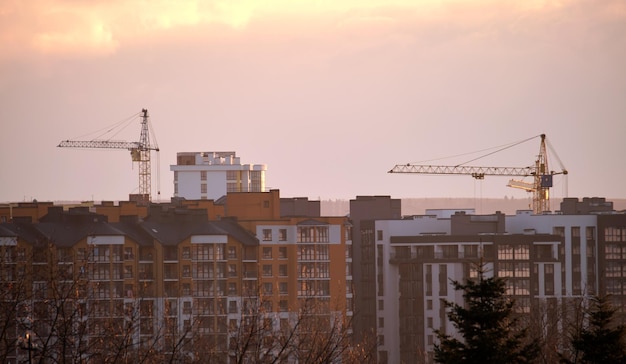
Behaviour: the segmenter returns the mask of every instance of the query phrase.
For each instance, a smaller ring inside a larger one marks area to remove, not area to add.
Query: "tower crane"
[[[141,114],[141,131],[139,141],[135,142],[127,141],[118,141],[94,139],[89,141],[71,140],[65,140],[60,142],[58,147],[82,148],[126,149],[129,150],[133,162],[137,162],[139,167],[139,194],[130,194],[130,200],[135,201],[139,204],[146,205],[151,199],[151,151],[157,151],[157,165],[159,148],[149,122],[149,118],[147,109],[142,109]],[[157,192],[160,196],[158,176],[157,171]],[[150,138],[151,134],[154,140],[153,144]]]
[[[455,175],[471,175],[473,178],[481,180],[486,176],[534,177],[532,183],[519,180],[511,179],[507,185],[509,187],[522,189],[533,193],[533,197],[532,204],[534,213],[539,214],[550,209],[549,198],[549,190],[553,185],[553,175],[562,175],[566,176],[568,172],[563,165],[548,141],[547,144],[556,157],[561,166],[561,171],[553,171],[548,169],[548,158],[546,146],[546,134],[540,134],[541,140],[539,152],[533,166],[523,167],[490,167],[457,165],[453,166],[437,165],[428,165],[406,164],[394,166],[388,173],[408,173],[442,175],[450,174]]]

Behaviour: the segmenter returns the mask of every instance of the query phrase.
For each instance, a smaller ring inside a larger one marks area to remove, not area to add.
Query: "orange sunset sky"
[[[380,0],[302,1],[275,1],[7,0],[0,2],[0,202],[31,200],[124,200],[138,188],[137,171],[126,151],[73,150],[55,147],[61,140],[72,139],[103,128],[147,108],[161,150],[159,162],[161,198],[167,200],[173,195],[173,173],[169,171],[177,152],[235,150],[243,162],[268,164],[267,187],[280,189],[283,197],[304,196],[315,199],[353,198],[357,195],[390,195],[394,197],[503,197],[528,198],[526,192],[505,187],[508,178],[493,177],[479,183],[466,176],[449,177],[392,175],[385,173],[396,164],[437,160],[436,164],[457,164],[473,158],[465,153],[501,146],[545,133],[570,174],[567,184],[558,178],[552,196],[624,198],[626,142],[626,2],[620,0],[504,1],[384,1]],[[471,164],[493,166],[524,166],[532,164],[540,144],[536,139]],[[139,121],[115,139],[139,140]],[[561,169],[557,159],[551,159],[551,169]],[[460,160],[439,159],[462,154]]]

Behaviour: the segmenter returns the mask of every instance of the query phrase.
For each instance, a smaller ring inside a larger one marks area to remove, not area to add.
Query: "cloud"
[[[209,35],[213,38],[228,35],[233,32],[245,32],[254,27],[254,32],[273,35],[282,34],[290,35],[297,31],[305,32],[309,36],[317,34],[325,38],[329,32],[368,37],[376,35],[404,32],[431,27],[440,32],[468,32],[480,36],[489,36],[494,27],[510,21],[509,31],[526,31],[525,25],[542,18],[563,22],[557,15],[567,16],[567,10],[581,3],[583,8],[594,8],[593,16],[613,19],[625,19],[626,7],[621,1],[608,1],[601,7],[584,0],[534,0],[512,3],[490,0],[463,1],[459,0],[345,0],[339,1],[269,0],[261,2],[256,0],[111,0],[105,1],[49,0],[5,0],[0,5],[0,46],[4,51],[0,58],[19,58],[22,52],[35,52],[40,54],[79,55],[107,55],[146,40],[175,39],[189,36],[200,37]],[[268,33],[258,26],[277,28]]]

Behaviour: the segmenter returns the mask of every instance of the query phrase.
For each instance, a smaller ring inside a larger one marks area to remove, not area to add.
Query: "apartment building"
[[[543,333],[557,346],[568,321],[572,319],[571,302],[583,300],[594,294],[612,294],[614,303],[622,311],[624,306],[624,264],[622,245],[625,237],[626,214],[605,210],[606,204],[599,202],[600,210],[567,201],[569,215],[562,212],[536,215],[529,211],[518,211],[515,215],[507,216],[498,212],[488,215],[475,215],[471,209],[459,210],[427,210],[425,215],[375,221],[374,250],[375,301],[368,303],[376,306],[376,322],[379,347],[378,360],[382,363],[413,362],[432,363],[437,328],[453,334],[454,328],[447,319],[443,300],[462,303],[462,294],[453,289],[452,280],[460,281],[477,276],[477,267],[482,265],[487,274],[507,278],[507,292],[515,299],[517,312],[532,318],[543,317],[550,325],[543,328]]]
[[[203,358],[215,362],[227,363],[241,358],[241,329],[263,318],[265,337],[277,340],[274,334],[299,322],[303,308],[315,310],[315,318],[327,321],[326,328],[347,325],[351,312],[346,303],[352,294],[346,290],[346,275],[351,263],[346,256],[350,227],[346,217],[315,217],[315,209],[308,207],[309,216],[280,217],[280,193],[276,190],[265,193],[236,193],[227,195],[225,206],[209,201],[174,200],[171,204],[150,205],[145,216],[118,214],[108,202],[102,210],[112,214],[114,222],[106,215],[93,212],[103,206],[81,207],[64,210],[62,206],[48,206],[48,213],[36,219],[33,206],[23,206],[32,216],[14,217],[11,223],[0,223],[0,270],[3,288],[0,300],[7,317],[1,324],[8,325],[3,342],[17,344],[2,347],[8,351],[0,354],[8,362],[22,362],[29,355],[46,355],[59,359],[62,354],[68,362],[110,360],[107,355],[118,355],[127,359],[134,348],[140,348],[144,354],[158,352],[161,358],[176,355],[176,361]],[[65,321],[64,330],[55,325]],[[58,316],[59,303],[65,310]]]
[[[259,283],[263,295],[268,298],[268,307],[278,312],[281,319],[288,319],[294,310],[312,301],[333,321],[348,319],[352,316],[352,244],[351,235],[352,227],[347,217],[324,217],[319,215],[319,201],[309,201],[305,198],[281,199],[277,189],[261,193],[229,193],[226,198],[227,211],[229,215],[236,216],[239,224],[259,237]]]
[[[268,166],[261,164],[241,164],[240,159],[235,152],[178,152],[177,157],[177,165],[170,165],[170,170],[174,172],[174,197],[180,197],[191,200],[209,199],[216,200],[230,192],[265,192],[265,174]]]

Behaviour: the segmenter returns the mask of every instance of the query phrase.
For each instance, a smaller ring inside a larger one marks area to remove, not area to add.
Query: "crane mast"
[[[421,174],[444,175],[469,175],[476,179],[484,179],[485,176],[492,176],[533,177],[533,183],[511,179],[507,186],[515,188],[519,188],[533,193],[533,211],[538,214],[550,210],[549,195],[549,190],[553,185],[553,176],[561,174],[567,175],[568,171],[563,167],[560,172],[550,171],[548,167],[548,163],[545,134],[541,134],[541,140],[539,152],[534,165],[529,167],[495,167],[473,166],[457,165],[453,166],[439,165],[428,165],[406,164],[394,166],[388,173],[406,173]]]
[[[133,156],[133,161],[137,161],[139,164],[139,194],[141,199],[151,201],[151,161],[150,157],[152,148],[150,142],[150,138],[148,124],[148,116],[147,109],[142,109],[142,125],[138,149],[131,149],[131,153]],[[156,149],[158,152],[158,147]]]
[[[121,141],[99,140],[82,141],[74,140],[65,140],[60,142],[58,147],[85,148],[122,149],[126,149],[130,151],[133,162],[137,162],[139,167],[139,194],[130,194],[130,199],[144,205],[151,201],[151,151],[159,151],[158,145],[151,143],[150,136],[151,132],[148,113],[147,109],[142,109],[141,116],[141,130],[140,137],[138,142]]]

